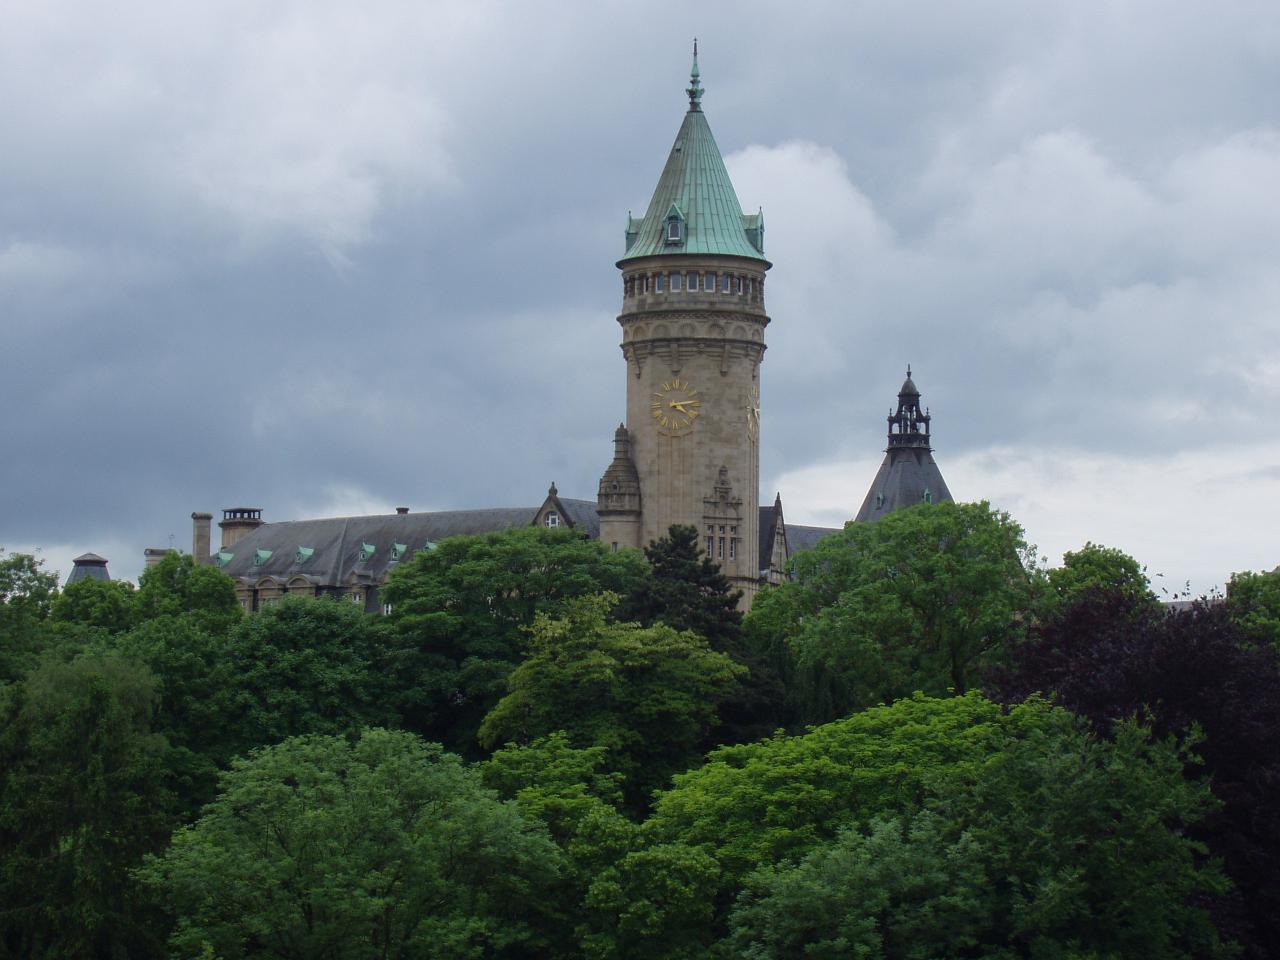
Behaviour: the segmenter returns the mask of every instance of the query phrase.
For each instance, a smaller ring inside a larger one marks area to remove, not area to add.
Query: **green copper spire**
[[[697,60],[697,43],[695,39],[688,109],[643,219],[627,218],[625,260],[647,256],[681,254],[738,256],[763,261],[763,214],[744,215],[700,103],[703,93]],[[671,226],[674,217],[679,227]]]
[[[693,59],[690,77],[691,85],[686,91],[690,100],[690,111],[701,111],[700,101],[704,91],[700,83],[700,75],[697,58],[697,41],[695,37],[693,49]]]

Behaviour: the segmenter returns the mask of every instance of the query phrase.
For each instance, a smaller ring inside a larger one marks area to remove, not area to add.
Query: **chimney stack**
[[[193,523],[193,530],[192,553],[195,563],[201,565],[208,565],[212,563],[211,546],[211,528],[212,514],[207,512],[193,512],[191,516]]]

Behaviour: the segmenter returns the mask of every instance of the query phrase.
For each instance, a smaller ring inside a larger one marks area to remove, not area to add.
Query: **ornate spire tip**
[[[704,92],[700,83],[700,73],[697,58],[697,41],[695,37],[694,42],[693,59],[690,76],[690,86],[686,91],[690,100],[690,111],[700,110],[700,100]]]

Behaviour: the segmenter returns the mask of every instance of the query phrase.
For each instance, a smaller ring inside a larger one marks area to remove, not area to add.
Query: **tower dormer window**
[[[677,205],[673,203],[669,209],[665,222],[665,234],[664,239],[667,246],[684,244],[685,238],[685,222],[683,214]]]

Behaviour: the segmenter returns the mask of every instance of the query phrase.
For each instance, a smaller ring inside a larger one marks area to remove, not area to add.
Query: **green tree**
[[[1254,642],[1270,644],[1280,652],[1280,568],[1269,572],[1242,572],[1233,574],[1226,587],[1226,602],[1232,617],[1246,632]]]
[[[478,726],[505,692],[507,676],[520,660],[525,628],[532,626],[537,613],[556,615],[570,599],[606,591],[626,593],[648,573],[643,557],[635,551],[609,552],[602,544],[565,529],[525,528],[483,536],[450,538],[429,551],[423,550],[393,574],[382,595],[392,607],[390,621],[399,635],[388,670],[396,686],[391,702],[401,716],[403,725],[466,755],[475,755]]]
[[[706,852],[680,843],[657,843],[634,850],[600,872],[591,885],[585,901],[589,919],[583,939],[584,953],[593,960],[693,960],[707,956],[708,933],[715,916],[715,896],[720,876],[719,866]]]
[[[683,842],[707,851],[716,859],[730,888],[757,867],[803,856],[813,847],[832,841],[841,825],[913,808],[925,797],[932,770],[960,766],[980,767],[1010,735],[1006,729],[1018,722],[976,693],[940,701],[920,695],[814,728],[802,736],[779,735],[757,743],[725,747],[711,753],[702,767],[676,776],[672,788],[658,795],[645,834],[655,842]]]
[[[215,795],[218,774],[234,757],[259,744],[259,732],[242,704],[247,695],[239,688],[239,665],[226,634],[209,632],[206,618],[186,613],[180,616],[162,616],[141,622],[129,632],[100,641],[95,649],[123,656],[146,665],[158,681],[158,702],[153,727],[164,734],[171,745],[166,757],[172,784],[185,816],[192,816]]]
[[[386,704],[389,686],[385,671],[387,628],[380,617],[365,614],[353,605],[330,599],[287,597],[250,618],[239,618],[228,632],[211,629],[217,622],[197,612],[149,619],[130,632],[105,642],[104,646],[147,664],[160,680],[161,693],[157,724],[174,744],[169,756],[177,790],[190,814],[213,798],[218,772],[250,749],[304,733],[336,733],[393,720],[395,714]]]
[[[171,550],[159,562],[145,570],[140,577],[137,595],[138,615],[140,620],[191,613],[206,619],[211,630],[224,629],[241,617],[242,612],[236,597],[233,580],[212,566],[197,564],[191,556]]]
[[[523,746],[512,745],[498,750],[481,767],[483,782],[504,798],[514,799],[527,819],[539,821],[545,825],[564,856],[565,867],[557,881],[547,889],[547,901],[554,906],[546,917],[547,941],[543,957],[581,957],[581,938],[590,938],[596,913],[586,908],[587,893],[596,879],[624,858],[636,844],[639,828],[616,809],[621,799],[620,775],[606,771],[606,751],[601,747],[573,748],[562,731]]]
[[[648,627],[661,623],[678,630],[690,630],[706,639],[714,650],[727,655],[745,669],[740,693],[721,705],[720,722],[711,734],[707,747],[756,739],[771,733],[785,721],[785,689],[769,658],[753,652],[744,642],[742,632],[741,594],[701,548],[697,528],[687,525],[672,525],[667,536],[650,543],[644,552],[651,566],[652,577],[641,579],[615,610],[616,620],[635,620]]]
[[[1132,557],[1121,550],[1087,542],[1080,550],[1064,552],[1063,566],[1049,569],[1045,575],[1047,590],[1042,613],[1050,616],[1073,604],[1080,602],[1091,591],[1103,590],[1117,592],[1154,607],[1158,601],[1150,586],[1145,567]]]
[[[171,828],[171,797],[165,783],[165,739],[150,729],[157,698],[155,678],[142,666],[118,657],[83,656],[70,663],[47,662],[30,672],[24,681],[0,693],[0,902],[0,943],[4,956],[31,958],[102,957],[144,957],[160,954],[153,917],[130,874],[146,853],[161,848]]]
[[[242,748],[273,743],[290,736],[308,733],[340,733],[363,726],[385,723],[395,716],[386,702],[388,683],[383,664],[387,627],[380,617],[364,613],[353,605],[328,598],[288,597],[241,621],[227,635],[223,656],[235,667],[228,708],[238,716]]]
[[[874,524],[852,524],[794,559],[795,582],[757,597],[752,635],[758,647],[775,652],[784,645],[794,662],[788,671],[805,720],[826,721],[918,690],[935,695],[964,694],[986,666],[1001,659],[1008,643],[1021,634],[1032,597],[1032,577],[1026,568],[1034,556],[1015,521],[985,504],[926,504],[893,513]]]
[[[667,536],[651,542],[644,552],[650,564],[652,576],[639,580],[617,609],[617,619],[637,621],[647,626],[660,622],[677,630],[691,630],[703,637],[718,651],[727,652],[737,648],[740,642],[742,614],[737,607],[742,593],[733,589],[729,580],[700,546],[698,530],[693,526],[676,524],[670,528]]]
[[[529,635],[529,655],[510,676],[508,693],[485,719],[480,731],[481,743],[491,747],[510,742],[524,743],[558,730],[566,731],[575,747],[603,746],[612,768],[625,776],[627,801],[634,808],[644,807],[650,792],[698,757],[700,743],[717,720],[716,705],[734,694],[741,671],[727,656],[714,652],[701,637],[662,625],[646,628],[634,623],[609,623],[606,617],[617,597],[607,594],[573,601],[559,618],[539,615]]]
[[[53,601],[51,609],[51,620],[55,623],[98,629],[114,634],[126,631],[135,623],[137,615],[135,589],[128,581],[85,579],[66,585]]]
[[[541,946],[534,920],[544,910],[543,891],[558,876],[561,856],[543,829],[524,820],[515,804],[500,802],[458,758],[408,733],[369,729],[356,738],[300,736],[238,761],[223,779],[222,792],[195,825],[178,830],[166,854],[150,861],[140,874],[178,914],[171,942],[177,956],[200,956],[202,951],[223,958],[461,958],[537,956]]]
[[[1216,865],[1203,865],[1202,848],[1186,832],[1212,806],[1206,784],[1183,780],[1179,753],[1170,743],[1153,743],[1147,731],[1129,721],[1114,741],[1094,739],[1073,716],[1039,702],[1018,708],[1026,717],[984,765],[939,770],[921,810],[845,828],[834,843],[814,848],[801,862],[767,866],[750,877],[733,913],[730,955],[759,959],[797,956],[958,957],[1096,957],[1171,960],[1227,955],[1200,901],[1224,885]]]
[[[1115,741],[1097,739],[1069,713],[1037,699],[1005,711],[975,693],[943,700],[918,696],[813,729],[802,736],[723,748],[660,795],[642,836],[646,846],[679,845],[712,858],[719,873],[713,889],[689,893],[699,902],[662,901],[672,917],[709,902],[716,906],[699,942],[705,951],[731,931],[723,956],[1066,957],[1077,947],[1081,955],[1140,957],[1143,943],[1159,958],[1217,954],[1217,944],[1201,903],[1223,883],[1187,830],[1213,805],[1206,784],[1184,780],[1180,752],[1130,722]],[[676,936],[677,949],[696,954],[685,932]],[[629,886],[645,890],[643,876]]]
[[[875,818],[863,829],[846,826],[832,843],[817,847],[800,862],[767,866],[749,876],[733,911],[729,944],[733,956],[754,960],[790,957],[958,958],[976,956],[1003,956],[999,951],[978,952],[995,903],[983,851],[971,835],[961,832],[958,837],[939,817],[926,813],[905,819]]]
[[[57,588],[57,575],[43,570],[43,562],[28,554],[0,552],[0,685],[16,680],[35,664],[47,633],[45,626]]]

